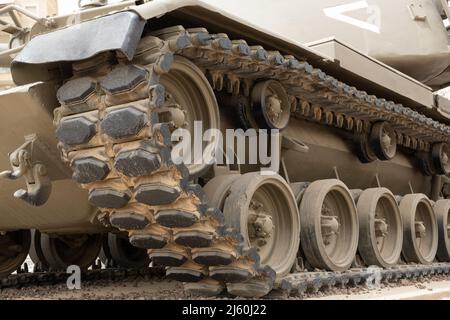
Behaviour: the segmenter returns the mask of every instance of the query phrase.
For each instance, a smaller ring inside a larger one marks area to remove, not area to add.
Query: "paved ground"
[[[364,292],[359,294],[345,295],[332,295],[320,298],[318,299],[333,300],[339,299],[346,300],[450,300],[450,280],[436,281],[425,283],[420,283],[412,285],[408,285],[397,287],[386,287]],[[311,299],[317,299],[316,297]]]
[[[53,300],[68,299],[80,299],[125,300],[184,299],[193,299],[184,293],[182,285],[178,282],[159,279],[140,279],[129,279],[125,281],[98,281],[91,283],[82,283],[82,289],[71,291],[64,285],[32,287],[17,289],[5,289],[0,292],[0,299],[40,299],[49,299]],[[400,300],[404,299],[437,300],[450,300],[450,277],[438,276],[431,280],[421,281],[416,280],[410,281],[403,280],[398,284],[383,285],[377,288],[368,289],[364,288],[334,289],[330,291],[298,297],[288,297],[276,292],[272,294],[270,298],[281,299],[320,299],[331,300],[377,299]],[[228,296],[222,296],[218,299],[233,299]]]

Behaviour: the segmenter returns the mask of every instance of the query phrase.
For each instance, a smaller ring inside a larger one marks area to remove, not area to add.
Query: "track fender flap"
[[[52,32],[36,36],[25,47],[16,57],[13,61],[11,66],[12,74],[15,83],[19,85],[37,81],[45,81],[51,79],[53,75],[51,69],[55,68],[58,63],[76,61],[87,59],[99,53],[113,50],[117,50],[123,53],[128,59],[132,59],[146,23],[136,12],[124,11],[85,22]]]

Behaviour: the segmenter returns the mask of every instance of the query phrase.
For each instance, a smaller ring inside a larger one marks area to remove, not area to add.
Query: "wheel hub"
[[[448,164],[449,160],[449,158],[446,152],[443,152],[441,156],[442,162],[444,165]]]
[[[337,216],[332,216],[322,215],[321,219],[321,223],[322,235],[324,240],[324,244],[327,245],[331,244],[331,238],[336,235],[339,234],[340,225],[339,220]]]
[[[416,237],[419,238],[424,238],[426,235],[426,227],[424,222],[422,221],[416,221],[415,223]]]
[[[267,104],[268,116],[270,117],[271,121],[276,121],[279,117],[282,112],[282,102],[278,96],[276,95],[272,95],[268,97],[266,102]]]
[[[382,237],[384,238],[388,235],[388,231],[389,227],[386,221],[386,219],[375,219],[375,232],[377,239],[378,237]]]
[[[272,216],[265,212],[262,204],[256,201],[252,201],[250,205],[250,212],[248,220],[248,228],[249,236],[252,242],[256,243],[258,247],[262,247],[266,245],[273,234],[275,227]]]
[[[382,138],[382,142],[383,146],[386,150],[390,148],[391,146],[392,140],[388,133],[386,132],[385,131]]]

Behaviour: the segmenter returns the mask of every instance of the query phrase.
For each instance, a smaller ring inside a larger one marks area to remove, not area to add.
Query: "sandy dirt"
[[[68,290],[65,284],[49,286],[36,286],[17,289],[5,289],[0,291],[0,300],[40,300],[44,299],[55,300],[64,300],[68,299],[83,300],[144,300],[167,299],[171,300],[186,299],[200,299],[189,296],[184,293],[182,284],[174,281],[153,278],[149,279],[141,278],[135,278],[122,281],[112,281],[104,280],[82,283],[82,290]],[[334,300],[359,299],[377,299],[400,300],[414,299],[429,300],[450,300],[450,276],[436,276],[430,279],[420,280],[402,280],[396,284],[384,284],[370,289],[361,287],[344,289],[334,288],[328,291],[305,295],[288,297],[282,292],[273,291],[267,298],[272,299],[330,299]],[[214,299],[233,299],[233,297],[224,295]]]

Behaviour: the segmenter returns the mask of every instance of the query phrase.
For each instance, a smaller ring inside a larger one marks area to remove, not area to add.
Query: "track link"
[[[278,288],[290,295],[302,295],[308,292],[315,293],[328,290],[333,287],[348,288],[346,287],[364,286],[370,288],[375,287],[381,283],[395,283],[402,279],[417,279],[429,277],[436,275],[450,275],[450,263],[434,263],[430,265],[400,265],[383,269],[378,267],[360,268],[356,268],[343,272],[313,272],[293,273],[283,278],[279,284]]]
[[[131,244],[147,249],[155,265],[167,266],[167,275],[174,279],[193,284],[186,287],[188,291],[215,295],[226,287],[231,294],[263,296],[272,289],[276,276],[271,268],[261,265],[256,251],[243,245],[242,236],[224,224],[223,214],[218,209],[210,208],[200,186],[190,184],[189,173],[185,164],[177,165],[172,162],[170,136],[173,123],[160,121],[159,116],[167,101],[167,90],[161,83],[161,77],[170,72],[175,55],[185,57],[204,71],[215,90],[248,96],[254,82],[261,79],[276,79],[286,87],[291,97],[292,111],[296,116],[310,119],[351,131],[362,132],[374,121],[387,120],[395,129],[398,143],[408,148],[429,151],[432,144],[449,141],[450,128],[401,105],[371,96],[345,84],[304,62],[258,46],[248,46],[245,41],[231,41],[225,34],[210,34],[203,28],[185,30],[181,25],[157,31],[143,38],[131,63],[119,54],[106,53],[90,60],[73,64],[74,76],[59,89],[57,96],[62,106],[55,111],[55,124],[63,160],[71,165],[74,171],[73,178],[88,191],[90,203],[100,209],[99,219],[129,233]]]
[[[36,272],[32,273],[19,273],[0,280],[0,289],[13,288],[18,288],[31,286],[48,285],[53,285],[66,282],[70,274],[63,272]],[[116,268],[97,269],[82,271],[81,276],[82,280],[87,282],[101,280],[114,280],[116,281],[134,277],[163,277],[165,274],[164,269],[155,267],[151,268],[133,269]]]

